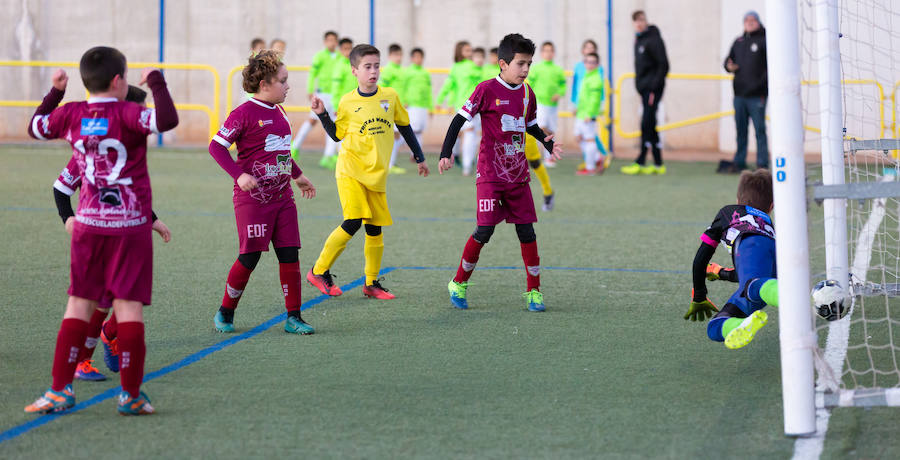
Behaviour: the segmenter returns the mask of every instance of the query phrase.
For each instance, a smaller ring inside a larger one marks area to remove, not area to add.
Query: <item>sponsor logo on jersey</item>
[[[509,104],[509,100],[504,100],[497,98],[495,101],[495,105],[498,106],[507,105]]]
[[[224,125],[220,128],[219,133],[223,138],[227,138],[231,136],[235,132],[236,128],[227,129]]]
[[[464,104],[465,109],[468,111],[472,111],[474,108],[474,104],[469,98]]]
[[[108,134],[109,121],[105,118],[81,118],[81,125],[80,134],[83,136],[102,136]]]
[[[71,185],[73,184],[75,180],[75,176],[71,173],[67,167],[62,170],[62,171],[60,175],[64,180],[65,184]]]
[[[390,103],[389,100],[381,100],[380,103],[381,108],[386,112],[388,111],[390,107]]]
[[[258,120],[258,123],[260,127],[264,127],[264,126],[273,124],[273,120],[269,119],[271,120]]]
[[[501,117],[501,127],[502,131],[507,132],[525,132],[525,121],[524,116],[518,117],[514,117],[508,114],[503,114]]]
[[[144,128],[148,130],[154,130],[155,127],[151,127],[151,120],[154,112],[152,111],[155,109],[144,109],[141,113],[139,119],[139,124]]]
[[[265,151],[270,152],[277,151],[290,150],[291,138],[291,133],[284,136],[280,136],[273,134],[268,134],[265,140]]]
[[[757,52],[758,50],[758,45],[756,43],[752,43],[750,48],[752,52]]]

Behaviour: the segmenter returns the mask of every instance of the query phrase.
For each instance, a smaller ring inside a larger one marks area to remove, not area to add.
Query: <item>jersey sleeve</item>
[[[717,214],[710,226],[701,234],[701,241],[715,248],[719,243],[728,228],[730,223],[730,219],[728,215],[727,208],[722,208]]]
[[[348,128],[350,114],[347,109],[347,105],[344,103],[344,99],[342,98],[338,105],[336,112],[336,118],[334,122],[335,126],[335,136],[339,139],[344,139],[347,133],[347,126]]]
[[[408,126],[410,123],[409,116],[407,111],[404,107],[399,97],[399,93],[394,93],[393,97],[395,109],[394,114],[394,121],[395,125],[404,126]]]
[[[46,115],[35,115],[32,120],[31,130],[37,139],[42,140],[47,140],[60,138],[65,136],[65,133],[68,128],[71,109],[71,105],[67,104],[55,109],[50,113]]]
[[[63,168],[53,186],[57,190],[71,197],[80,186],[82,177],[80,168],[74,156],[70,158],[70,159],[67,165]]]
[[[484,93],[485,85],[479,84],[474,91],[464,103],[462,108],[459,110],[458,114],[470,121],[477,114],[481,112],[485,95]]]
[[[536,96],[532,88],[525,86],[528,90],[528,103],[527,107],[525,111],[525,120],[526,128],[537,124],[537,120],[536,113],[537,103]]]
[[[244,127],[244,118],[242,113],[237,110],[233,110],[228,117],[218,132],[214,136],[212,140],[226,148],[229,148],[241,138]]]
[[[159,134],[160,132],[157,127],[156,110],[144,107],[136,103],[128,102],[123,107],[122,112],[123,118],[122,120],[128,129],[143,136],[151,134]]]

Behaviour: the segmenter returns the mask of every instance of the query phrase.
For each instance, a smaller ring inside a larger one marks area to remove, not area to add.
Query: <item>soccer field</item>
[[[0,232],[2,236],[0,370],[0,458],[248,458],[299,455],[317,458],[789,458],[795,442],[783,436],[777,313],[750,346],[734,352],[706,339],[705,325],[681,320],[690,298],[690,266],[700,235],[721,205],[734,201],[737,176],[714,175],[710,163],[670,163],[668,176],[626,178],[614,170],[601,177],[573,177],[574,157],[550,172],[558,197],[555,211],[541,214],[536,228],[544,270],[542,280],[548,312],[539,314],[524,311],[524,271],[513,226],[501,226],[482,254],[469,293],[469,311],[451,308],[446,288],[475,220],[474,179],[461,177],[458,169],[423,179],[410,174],[390,177],[388,195],[395,224],[385,230],[384,284],[399,296],[393,302],[364,299],[360,290],[363,262],[361,234],[353,240],[332,270],[346,294],[326,300],[304,281],[305,318],[317,329],[314,336],[298,336],[282,333],[283,302],[274,254],[263,255],[235,315],[236,335],[217,334],[212,323],[227,272],[238,252],[229,178],[202,149],[149,152],[155,211],[173,230],[173,242],[164,245],[155,235],[154,304],[145,310],[147,329],[146,390],[158,412],[150,417],[118,418],[112,393],[119,379],[102,365],[101,346],[95,354],[99,369],[111,378],[105,382],[75,382],[79,407],[65,415],[34,417],[21,410],[49,386],[52,354],[68,286],[68,238],[52,204],[51,184],[71,153],[64,146],[48,147],[0,147]],[[900,440],[893,432],[900,419],[897,409],[838,409],[831,418],[823,458],[897,458]],[[320,196],[310,201],[300,200],[301,269],[305,273],[341,217],[332,173],[313,166],[317,157],[310,155],[304,165]],[[733,285],[710,283],[710,297],[721,306]],[[724,249],[713,261],[731,265]],[[427,157],[436,172],[436,156]]]

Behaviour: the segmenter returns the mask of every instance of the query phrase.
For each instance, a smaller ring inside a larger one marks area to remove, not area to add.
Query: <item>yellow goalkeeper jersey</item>
[[[393,125],[410,125],[408,113],[400,102],[397,92],[393,89],[379,86],[374,95],[362,96],[357,89],[343,96],[340,101],[336,115],[336,136],[343,141],[336,167],[336,176],[344,176],[354,178],[370,190],[377,192],[386,192],[386,179],[394,138]]]

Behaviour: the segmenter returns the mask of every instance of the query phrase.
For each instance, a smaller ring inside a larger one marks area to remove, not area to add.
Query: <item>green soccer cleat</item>
[[[527,310],[534,312],[544,312],[546,308],[543,301],[543,294],[536,289],[533,289],[523,294],[523,296],[526,300],[527,306]]]
[[[292,316],[288,316],[284,328],[284,332],[302,335],[309,335],[314,334],[315,331],[314,328],[300,318],[297,318]]]
[[[466,297],[466,293],[468,285],[468,282],[458,283],[452,280],[448,283],[448,290],[450,295],[450,299],[453,306],[459,309],[467,309],[468,307]]]
[[[748,317],[744,319],[738,327],[729,332],[725,339],[725,346],[730,349],[739,349],[749,344],[761,328],[767,324],[768,314],[761,310],[757,310]]]
[[[218,311],[214,318],[214,323],[215,327],[218,332],[227,333],[231,333],[235,332],[235,328],[233,322],[233,318],[232,321],[227,321],[223,315],[221,311]]]
[[[620,168],[621,173],[628,175],[636,175],[641,173],[644,167],[637,163],[632,163],[632,164],[624,166]]]
[[[652,167],[653,169],[652,173],[658,175],[665,175],[667,171],[665,165],[661,165],[659,166],[654,166]]]

